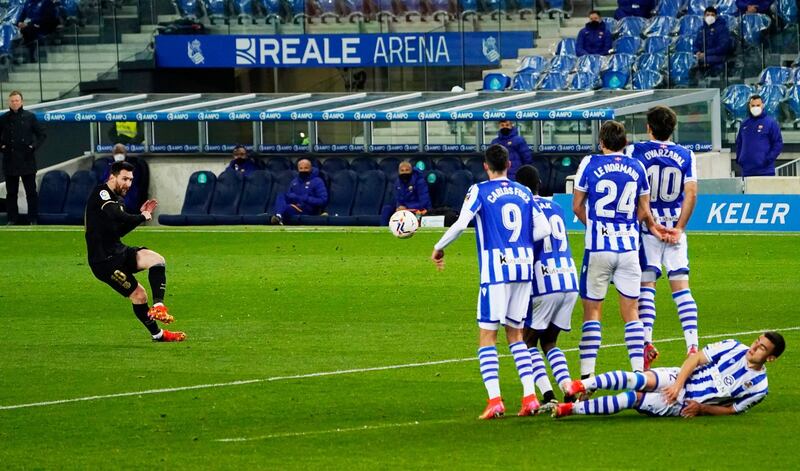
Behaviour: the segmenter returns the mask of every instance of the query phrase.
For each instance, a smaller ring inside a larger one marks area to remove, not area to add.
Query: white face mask
[[[756,117],[760,116],[763,110],[762,107],[758,106],[754,106],[750,108],[750,111],[753,116]]]
[[[710,26],[715,23],[716,19],[716,17],[714,16],[705,16],[704,19],[705,23]]]
[[[113,157],[115,162],[119,162],[125,160],[125,154],[114,154]]]

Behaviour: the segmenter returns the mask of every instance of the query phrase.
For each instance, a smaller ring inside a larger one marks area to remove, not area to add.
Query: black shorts
[[[122,253],[113,256],[110,260],[99,263],[90,263],[90,267],[95,277],[110,286],[124,297],[129,297],[139,285],[133,273],[140,271],[137,267],[136,257],[138,252],[146,247],[126,247]]]

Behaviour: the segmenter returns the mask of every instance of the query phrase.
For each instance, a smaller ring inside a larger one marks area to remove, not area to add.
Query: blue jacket
[[[232,159],[225,171],[230,170],[240,173],[242,176],[246,176],[257,170],[258,170],[258,164],[254,160],[250,158],[240,160],[236,159]]]
[[[286,202],[300,207],[304,214],[319,214],[326,207],[328,200],[328,194],[323,180],[319,175],[319,170],[313,167],[310,176],[304,179],[298,175],[292,181],[286,195]]]
[[[775,176],[775,161],[782,150],[783,142],[779,125],[773,118],[763,113],[758,117],[750,117],[742,123],[736,139],[737,163],[742,167],[742,176]]]
[[[54,30],[58,23],[58,15],[56,7],[52,0],[35,0],[26,4],[20,18],[20,23],[29,20],[33,24],[38,26],[47,31]]]
[[[702,28],[697,33],[693,46],[694,53],[700,52],[704,53],[704,61],[710,66],[716,66],[724,63],[730,53],[732,41],[727,23],[725,19],[718,16],[714,24],[710,26],[704,23]]]
[[[758,8],[758,13],[769,14],[771,5],[775,0],[737,0],[736,5],[740,13],[746,13],[748,5],[756,5]]]
[[[581,29],[577,37],[576,44],[576,55],[580,56],[592,54],[607,55],[612,47],[612,35],[608,30],[604,22],[597,23],[591,22],[587,22],[585,27]]]
[[[418,169],[413,169],[409,182],[405,183],[398,177],[395,183],[395,198],[394,207],[404,206],[409,209],[416,210],[420,210],[424,209],[429,210],[432,206],[427,183],[423,174]]]
[[[618,20],[627,16],[636,16],[646,18],[650,18],[652,14],[652,11],[655,7],[655,0],[618,0],[618,8],[615,12],[614,18]]]
[[[500,144],[508,150],[511,165],[508,171],[508,178],[514,180],[517,169],[523,165],[532,164],[533,160],[531,151],[527,143],[523,137],[519,135],[516,127],[513,127],[509,136],[504,136],[498,131],[498,137],[492,140],[491,144]]]

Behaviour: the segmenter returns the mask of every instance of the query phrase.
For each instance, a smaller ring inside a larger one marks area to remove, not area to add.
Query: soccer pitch
[[[689,235],[692,291],[698,303],[701,344],[732,337],[749,344],[761,330],[780,329],[789,345],[784,356],[768,365],[770,392],[765,401],[741,416],[652,419],[629,410],[612,417],[516,417],[522,390],[504,339],[499,343],[501,385],[508,415],[500,420],[478,421],[486,399],[475,356],[477,276],[474,234],[470,231],[446,250],[446,271],[437,273],[428,256],[442,231],[422,230],[409,240],[394,239],[386,229],[214,228],[183,229],[141,228],[125,238],[126,244],[147,246],[167,257],[167,304],[188,341],[178,344],[153,343],[130,309],[130,302],[93,277],[87,265],[82,228],[39,228],[0,229],[0,309],[4,327],[0,350],[0,469],[110,468],[231,469],[613,469],[717,469],[724,468],[797,469],[800,425],[798,378],[800,339],[800,235]],[[662,355],[655,366],[680,366],[685,352],[682,333],[665,279],[658,282],[655,338]],[[598,372],[629,367],[614,291],[606,302]],[[582,312],[579,304],[573,315],[573,332],[561,336],[573,377],[578,375],[577,348]],[[569,235],[577,264],[583,253],[582,234]],[[146,272],[137,276],[150,292]]]

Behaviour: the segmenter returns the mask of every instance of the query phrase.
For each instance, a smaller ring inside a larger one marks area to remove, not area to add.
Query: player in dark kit
[[[141,214],[135,215],[126,212],[123,199],[132,183],[134,166],[126,161],[112,163],[108,181],[94,189],[88,201],[85,213],[85,232],[89,265],[95,277],[107,284],[122,295],[131,299],[134,313],[150,332],[154,341],[167,342],[181,342],[187,337],[183,332],[171,332],[158,327],[156,320],[166,324],[175,321],[163,303],[166,286],[165,259],[159,254],[144,247],[128,247],[119,240],[142,223],[152,218],[152,212],[157,206],[157,200],[147,200],[140,209]],[[134,273],[147,269],[154,302],[153,307],[149,308],[146,290],[136,279]]]

